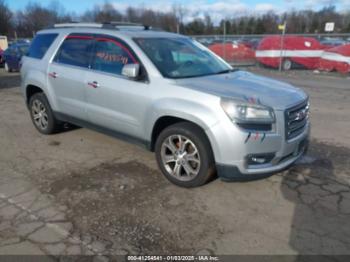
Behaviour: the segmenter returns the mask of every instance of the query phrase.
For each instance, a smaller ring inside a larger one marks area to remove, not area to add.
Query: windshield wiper
[[[234,72],[239,70],[240,69],[232,68],[234,69],[229,69],[220,71],[215,74],[224,74]]]
[[[180,79],[191,78],[202,77],[215,75],[219,74],[223,74],[233,72],[240,70],[238,69],[232,68],[234,69],[230,69],[212,73],[201,74],[197,75],[180,76],[169,76],[170,78],[175,79]]]

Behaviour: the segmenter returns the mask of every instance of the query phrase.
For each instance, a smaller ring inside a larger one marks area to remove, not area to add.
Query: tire
[[[284,71],[288,71],[292,69],[292,65],[293,65],[292,61],[289,59],[284,59],[282,63],[282,68]]]
[[[8,72],[12,72],[12,70],[8,65],[6,61],[4,64],[5,71]]]
[[[175,185],[188,188],[201,186],[207,183],[215,175],[215,162],[210,144],[204,132],[194,124],[186,122],[180,122],[166,128],[161,132],[156,141],[155,148],[156,159],[160,169],[166,178]]]
[[[29,105],[30,115],[33,123],[37,130],[41,133],[47,135],[55,133],[60,129],[61,125],[61,123],[55,118],[52,110],[46,97],[44,93],[35,93],[34,95],[30,97]],[[35,116],[39,117],[40,118],[35,118]]]

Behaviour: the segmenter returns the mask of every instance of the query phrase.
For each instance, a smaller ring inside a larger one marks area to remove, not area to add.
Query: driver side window
[[[91,68],[95,70],[118,75],[121,75],[122,69],[124,65],[129,64],[138,63],[134,56],[128,48],[122,43],[116,40],[108,38],[97,38],[95,44],[94,57],[93,62]]]

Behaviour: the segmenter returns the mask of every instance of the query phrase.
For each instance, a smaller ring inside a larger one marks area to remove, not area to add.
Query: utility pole
[[[282,30],[282,33],[280,46],[281,50],[280,48],[280,57],[279,70],[281,73],[282,69],[283,57],[284,52],[283,48],[284,50],[284,41],[286,30],[287,24],[286,20],[283,25],[279,25],[279,29]]]
[[[224,22],[223,29],[223,57],[226,62],[226,19],[222,21]]]

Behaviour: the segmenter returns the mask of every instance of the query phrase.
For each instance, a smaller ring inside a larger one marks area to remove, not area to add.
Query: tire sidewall
[[[164,175],[168,180],[176,185],[189,188],[201,186],[207,182],[211,176],[213,172],[213,165],[214,163],[210,146],[208,148],[208,143],[203,135],[198,133],[202,131],[194,129],[189,129],[183,126],[179,125],[174,125],[167,128],[163,131],[161,133],[157,139],[155,147],[156,158],[159,167]],[[197,176],[193,179],[188,181],[184,181],[178,180],[174,177],[168,173],[163,164],[161,157],[161,147],[165,139],[170,136],[176,134],[183,135],[191,140],[196,146],[199,153],[201,164],[199,172]]]
[[[40,133],[45,134],[49,134],[54,133],[55,129],[56,120],[55,119],[52,111],[48,101],[44,93],[35,93],[30,99],[29,104],[29,108],[31,119],[35,127]],[[32,111],[32,107],[33,103],[35,100],[39,100],[44,106],[48,117],[48,125],[46,129],[42,129],[38,127],[35,123]]]

